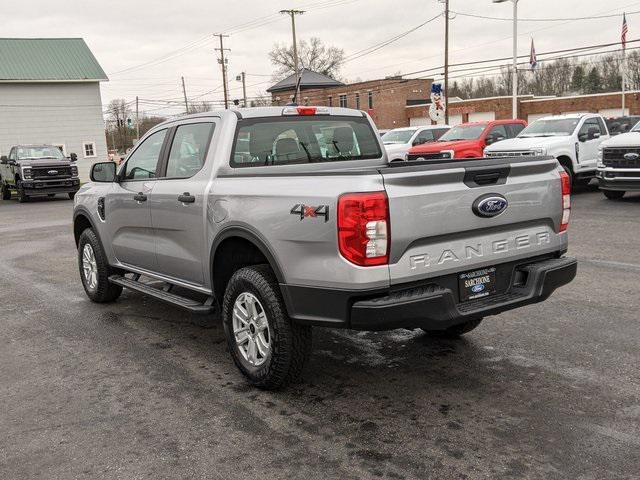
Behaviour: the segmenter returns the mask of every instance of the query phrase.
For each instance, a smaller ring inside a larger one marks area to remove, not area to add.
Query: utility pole
[[[493,3],[503,3],[509,1],[513,2],[513,55],[512,88],[513,89],[512,96],[512,116],[514,119],[518,118],[518,74],[517,70],[518,62],[518,36],[517,34],[518,30],[517,26],[518,16],[518,0],[493,0]]]
[[[181,77],[182,82],[182,86],[185,104],[186,114],[189,114],[189,109],[187,96],[186,91],[184,76]]]
[[[137,142],[140,138],[139,121],[139,98],[140,97],[136,96],[136,136]]]
[[[297,49],[296,33],[295,20],[295,16],[305,13],[304,11],[291,9],[289,10],[281,10],[280,13],[290,15],[292,24],[293,45],[294,67],[295,72],[296,76],[296,85],[295,98],[297,103],[299,98],[300,84],[300,78],[299,61]]]
[[[224,103],[225,109],[228,109],[228,96],[227,73],[225,54],[225,51],[231,51],[228,49],[223,47],[223,38],[228,37],[228,35],[218,34],[219,39],[220,43],[220,48],[215,49],[216,51],[220,51],[220,59],[218,59],[222,69],[223,82],[224,98]]]
[[[244,108],[248,108],[247,102],[246,83],[246,74],[245,72],[241,72],[241,77],[243,92],[243,104]]]
[[[445,0],[445,50],[444,73],[444,86],[445,108],[445,124],[449,124],[449,110],[448,106],[449,98],[449,0]]]

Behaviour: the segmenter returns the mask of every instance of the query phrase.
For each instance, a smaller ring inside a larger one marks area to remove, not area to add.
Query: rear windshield
[[[373,159],[382,157],[377,137],[368,121],[364,117],[316,116],[297,116],[295,117],[269,117],[241,120],[238,125],[235,143],[230,163],[231,167],[252,167],[278,165],[302,164],[320,162]]]

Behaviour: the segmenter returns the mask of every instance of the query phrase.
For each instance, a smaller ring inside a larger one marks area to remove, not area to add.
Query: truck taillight
[[[390,229],[388,199],[385,192],[369,192],[367,193],[350,193],[342,195],[338,201],[337,217],[339,250],[343,257],[356,265],[365,266],[383,265],[388,263],[389,254]]]
[[[569,175],[563,170],[560,174],[562,197],[562,217],[559,231],[562,232],[566,231],[568,229],[570,216],[571,204],[571,181]]]

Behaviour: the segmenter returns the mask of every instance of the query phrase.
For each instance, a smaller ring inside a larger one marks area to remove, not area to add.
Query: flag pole
[[[622,51],[621,74],[621,81],[622,105],[621,116],[625,117],[626,103],[626,49],[626,38],[628,31],[628,25],[626,19],[626,13],[623,13],[623,21],[621,35]]]

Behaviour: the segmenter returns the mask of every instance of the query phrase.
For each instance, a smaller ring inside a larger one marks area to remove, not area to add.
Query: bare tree
[[[211,111],[213,110],[213,106],[211,102],[205,101],[198,101],[194,102],[190,102],[189,105],[189,113],[198,113]]]
[[[324,45],[322,41],[316,37],[312,37],[308,41],[302,40],[298,42],[298,46],[299,66],[334,78],[338,76],[345,57],[344,50],[336,47]],[[274,75],[277,79],[281,79],[294,73],[294,58],[292,45],[284,44],[275,44],[269,55],[272,64],[276,67],[276,71]]]
[[[259,94],[254,97],[249,103],[251,107],[270,106],[272,105],[272,99],[270,95],[266,94]]]
[[[131,117],[131,110],[125,99],[114,99],[107,105],[107,119],[108,121],[107,136],[112,142],[111,148],[124,151],[133,144],[132,140],[133,136],[128,125],[128,121]]]

